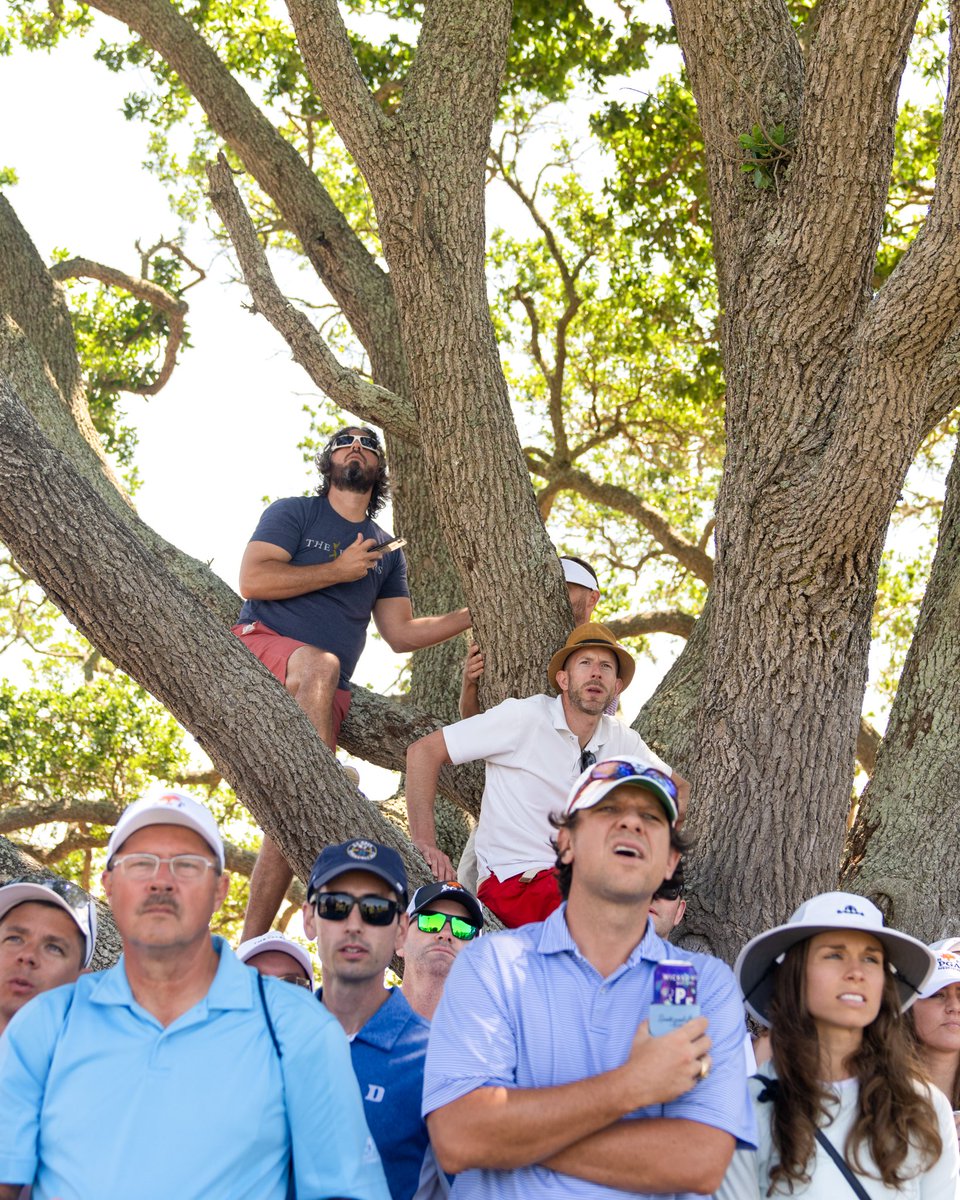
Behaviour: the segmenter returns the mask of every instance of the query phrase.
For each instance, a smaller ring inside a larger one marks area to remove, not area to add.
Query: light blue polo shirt
[[[117,1200],[121,1197],[155,1200],[286,1200],[292,1140],[297,1200],[322,1200],[329,1197],[387,1200],[388,1194],[379,1158],[369,1136],[345,1038],[339,1025],[306,991],[272,979],[264,979],[266,998],[284,1056],[285,1079],[267,1026],[254,970],[241,963],[222,939],[213,938],[220,962],[207,996],[166,1028],[135,1001],[122,964],[37,996],[12,1019],[0,1043],[0,1182],[34,1183],[33,1200]]]
[[[481,1087],[544,1088],[572,1083],[622,1066],[627,1061],[636,1029],[647,1015],[653,996],[653,974],[657,963],[680,954],[655,934],[651,921],[641,942],[623,965],[604,979],[580,952],[567,929],[564,904],[545,921],[476,940],[457,956],[432,1024],[425,1074],[423,1111],[425,1115]],[[672,1102],[635,1111],[630,1118],[665,1117],[698,1122],[733,1134],[740,1146],[753,1147],[757,1142],[743,1059],[744,1019],[739,990],[728,966],[712,956],[683,951],[683,959],[693,962],[698,973],[700,1012],[709,1018],[712,1071],[685,1095]],[[473,1169],[455,1177],[452,1200],[535,1200],[539,1197],[619,1198],[644,1195],[620,1191],[533,1165],[509,1171]]]
[[[380,1153],[392,1200],[434,1200],[449,1194],[449,1184],[435,1161],[425,1122],[421,1114],[424,1067],[430,1028],[429,1022],[413,1010],[399,988],[390,989],[387,999],[350,1041],[353,1067],[360,1085],[367,1122]]]

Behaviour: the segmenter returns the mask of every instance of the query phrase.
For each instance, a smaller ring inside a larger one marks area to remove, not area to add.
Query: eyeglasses
[[[126,877],[135,881],[144,881],[154,879],[158,874],[161,864],[168,863],[172,877],[182,883],[195,883],[204,877],[208,868],[217,869],[217,865],[201,855],[182,854],[164,858],[151,853],[140,853],[120,856],[113,859],[108,869],[119,868]]]
[[[475,937],[479,932],[479,928],[475,925],[463,918],[440,912],[422,912],[416,914],[417,926],[421,932],[431,934],[440,934],[449,920],[451,933],[459,940],[466,941]]]
[[[375,926],[386,926],[392,923],[399,911],[399,902],[374,894],[370,894],[358,897],[346,892],[324,892],[316,895],[314,901],[318,917],[325,920],[342,921],[346,920],[356,905],[358,907],[362,921],[367,924]]]
[[[311,989],[311,983],[303,974],[286,974],[286,975],[275,976],[282,981],[296,986]]]
[[[684,888],[683,884],[670,879],[663,882],[654,894],[653,899],[659,899],[669,901],[673,901],[677,899],[682,895]]]
[[[362,434],[341,433],[333,438],[328,446],[332,450],[351,447],[358,442],[362,448],[378,454],[380,453],[380,445],[378,440],[375,436]]]
[[[580,758],[580,769],[581,773],[597,763],[597,759],[596,754],[592,751],[584,749],[581,753]]]

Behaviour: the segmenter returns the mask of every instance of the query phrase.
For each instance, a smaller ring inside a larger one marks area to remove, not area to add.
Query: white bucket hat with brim
[[[734,970],[748,1009],[752,1016],[764,1025],[770,1025],[769,1006],[773,995],[775,972],[786,951],[794,945],[820,933],[835,930],[855,930],[871,934],[883,945],[887,964],[894,974],[902,1010],[909,1008],[924,987],[935,969],[935,955],[919,940],[885,926],[882,912],[866,898],[846,892],[831,892],[816,896],[802,904],[785,924],[760,934],[745,945],[738,956]]]
[[[928,999],[944,988],[953,984],[960,984],[960,938],[949,938],[930,944],[929,949],[937,957],[934,971],[919,994],[919,999]]]

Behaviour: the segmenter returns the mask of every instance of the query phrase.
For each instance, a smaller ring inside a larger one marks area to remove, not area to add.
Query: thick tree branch
[[[190,22],[167,0],[94,0],[93,7],[123,22],[167,61],[207,114],[215,131],[236,153],[262,189],[271,197],[317,272],[342,309],[367,350],[383,341],[394,322],[390,281],[361,242],[318,179],[291,144],[278,133]]]
[[[889,189],[898,93],[921,0],[860,0],[855,6],[834,2],[821,5],[816,36],[807,58],[804,103],[786,195],[785,225],[790,239],[796,230],[830,229],[830,236],[803,240],[803,272],[791,269],[797,301],[803,308],[828,295],[832,318],[841,334],[863,310],[869,287]],[[855,206],[848,201],[853,193],[858,197]]]
[[[584,472],[573,468],[560,468],[545,464],[537,458],[527,455],[527,461],[530,472],[547,479],[551,488],[573,491],[587,499],[602,504],[637,520],[669,554],[704,582],[711,583],[713,576],[713,560],[700,548],[673,528],[664,516],[629,490],[618,485],[595,481]]]
[[[51,276],[58,281],[74,278],[94,279],[109,286],[124,290],[167,315],[169,330],[163,364],[155,381],[148,385],[126,389],[136,394],[151,396],[157,394],[170,378],[176,364],[176,357],[182,340],[188,304],[156,283],[144,278],[136,278],[116,269],[82,257],[75,257],[53,265],[50,269]]]
[[[287,300],[276,283],[252,222],[234,183],[231,170],[224,155],[220,154],[216,162],[207,164],[210,198],[229,235],[256,307],[285,339],[295,360],[303,367],[316,385],[343,408],[415,444],[419,442],[419,428],[414,410],[409,401],[387,389],[366,381],[356,372],[339,363],[307,316]]]
[[[698,618],[691,614],[678,610],[653,610],[639,612],[623,618],[608,619],[603,622],[618,638],[643,636],[656,633],[667,633],[686,639],[691,635]]]
[[[747,155],[737,140],[757,125],[768,131],[780,123],[796,130],[802,106],[803,65],[798,41],[784,0],[671,0],[678,37],[696,101],[705,146],[715,238],[714,251],[717,258],[722,296],[746,285],[740,274],[746,260],[763,242],[765,232],[779,221],[774,195],[751,189],[739,167]]]
[[[378,144],[389,139],[394,124],[375,102],[364,80],[352,50],[337,0],[287,0],[287,6],[311,83],[323,102],[324,108],[360,169],[366,176],[371,168],[371,155]]]
[[[490,0],[478,5],[464,4],[459,0],[435,0],[425,5],[416,55],[410,70],[400,107],[399,123],[413,134],[414,140],[427,147],[441,146],[445,158],[452,149],[464,172],[482,179],[490,142],[490,130],[497,110],[513,11],[513,0]]]

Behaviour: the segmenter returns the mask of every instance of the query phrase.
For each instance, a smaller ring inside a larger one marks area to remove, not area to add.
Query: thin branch
[[[371,149],[391,134],[394,123],[376,103],[363,77],[351,46],[337,0],[287,0],[287,5],[308,76],[337,132],[364,175],[369,175]]]
[[[338,361],[306,315],[290,304],[276,283],[253,225],[241,199],[225,156],[221,152],[216,162],[207,164],[210,198],[231,239],[256,307],[285,339],[295,360],[303,367],[316,385],[344,408],[415,444],[419,444],[419,430],[413,407],[406,399],[387,389],[368,381]]]
[[[875,770],[878,751],[882,740],[882,736],[865,717],[861,715],[856,746],[856,757],[865,773],[872,778]]]
[[[652,610],[633,614],[627,617],[606,620],[604,624],[614,633],[617,638],[636,637],[657,633],[667,633],[686,639],[691,635],[698,618],[691,614],[678,610]]]
[[[556,488],[572,491],[590,500],[620,512],[638,521],[665,550],[687,569],[707,584],[713,579],[713,560],[699,547],[673,528],[665,516],[627,489],[618,485],[596,481],[584,472],[570,467],[545,466],[538,460],[527,455],[526,460],[530,472],[546,479]]]
[[[176,356],[182,340],[188,304],[160,285],[145,278],[136,278],[116,269],[83,257],[75,257],[50,267],[50,276],[59,281],[76,278],[93,279],[111,287],[121,289],[144,301],[167,316],[169,329],[163,364],[154,382],[137,387],[125,387],[127,391],[146,396],[156,395],[171,377],[176,364]]]

